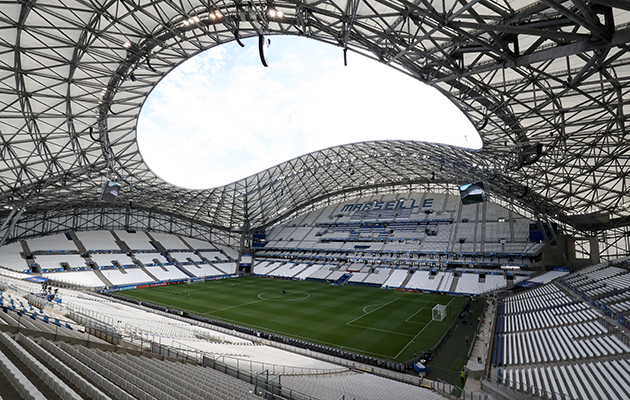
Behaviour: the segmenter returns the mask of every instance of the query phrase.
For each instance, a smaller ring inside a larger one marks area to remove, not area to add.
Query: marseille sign
[[[372,210],[389,210],[406,209],[429,208],[433,206],[434,199],[425,199],[420,206],[417,203],[415,199],[403,199],[384,202],[375,201],[367,203],[347,204],[343,206],[341,212],[369,211]]]

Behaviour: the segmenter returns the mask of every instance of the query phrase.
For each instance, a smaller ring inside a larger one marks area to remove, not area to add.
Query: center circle
[[[289,291],[284,294],[281,292],[271,291],[266,292],[261,292],[258,296],[261,300],[274,301],[299,301],[308,299],[311,295],[309,293],[301,291]]]

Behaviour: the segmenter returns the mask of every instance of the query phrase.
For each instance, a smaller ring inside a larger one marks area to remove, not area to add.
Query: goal
[[[447,305],[437,304],[433,307],[432,312],[432,320],[437,321],[441,321],[446,317],[447,313]]]

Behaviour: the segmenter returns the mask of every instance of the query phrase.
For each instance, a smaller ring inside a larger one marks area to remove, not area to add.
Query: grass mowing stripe
[[[210,281],[200,284],[158,287],[123,291],[117,294],[157,304],[176,310],[184,310],[190,313],[249,327],[255,329],[397,362],[405,362],[424,351],[430,349],[439,339],[466,302],[467,298],[428,293],[414,293],[354,285],[335,286],[315,281],[293,281],[260,277],[245,277]],[[431,315],[426,311],[437,304],[449,304],[450,315],[443,321],[431,322]],[[419,325],[424,325],[422,334],[418,334]],[[184,293],[174,296],[174,290]],[[288,294],[283,295],[284,288]]]

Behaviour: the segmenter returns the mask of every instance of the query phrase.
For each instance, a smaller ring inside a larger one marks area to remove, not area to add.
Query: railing
[[[313,351],[307,349],[273,341],[267,340],[241,332],[194,320],[178,315],[164,312],[159,310],[151,309],[151,312],[188,323],[190,323],[232,336],[238,337],[248,340],[252,342],[264,344],[269,346],[286,350],[298,354],[344,366],[348,368],[360,370],[403,382],[418,386],[422,384],[424,380],[420,377],[370,365],[347,359]],[[108,297],[110,299],[129,305],[129,303]],[[144,307],[130,304],[138,309],[145,309]]]
[[[267,371],[272,374],[287,375],[312,375],[331,374],[345,372],[349,370],[348,368],[331,368],[327,369],[323,368],[312,368],[292,366],[268,363],[257,361],[240,359],[236,357],[206,353],[205,356],[221,363],[232,366],[240,370],[252,373],[257,373],[263,371]]]
[[[525,396],[532,398],[540,397],[542,399],[576,400],[582,400],[578,398],[573,397],[569,394],[565,394],[558,392],[546,390],[535,386],[536,385],[526,385],[522,383],[514,382],[507,380],[503,383],[502,381],[496,382],[492,382],[489,380],[482,378],[481,383],[482,389],[490,388],[497,389],[501,392],[513,395]]]
[[[212,368],[227,375],[237,378],[243,381],[254,385],[254,393],[268,400],[283,400],[287,399],[296,400],[319,400],[315,397],[296,390],[284,387],[280,383],[280,377],[272,377],[270,380],[268,371],[263,371],[257,374],[253,374],[249,372],[240,370],[212,359],[205,359],[203,365]]]

